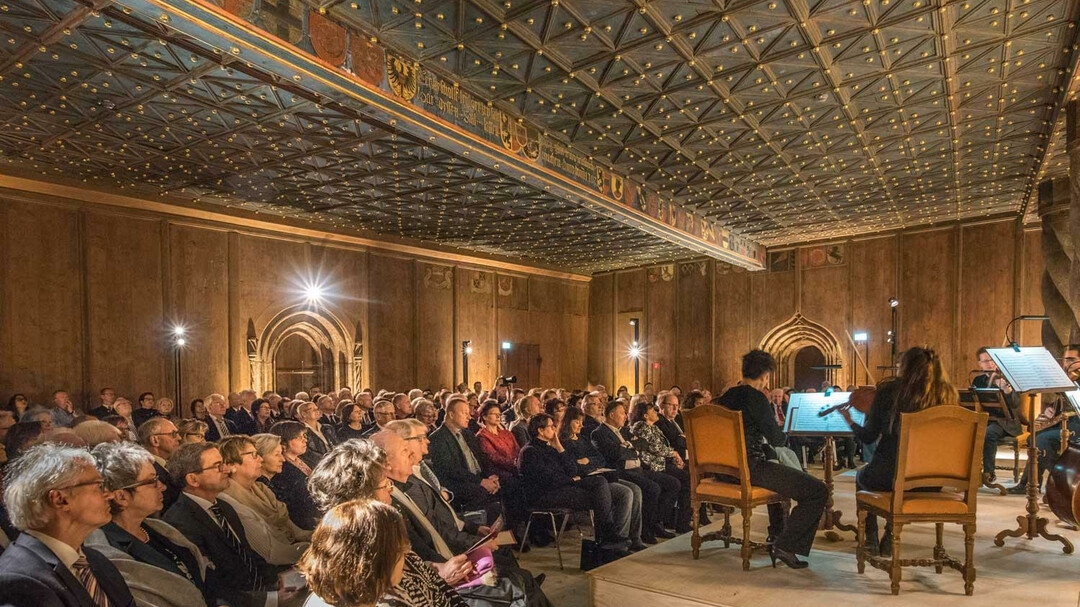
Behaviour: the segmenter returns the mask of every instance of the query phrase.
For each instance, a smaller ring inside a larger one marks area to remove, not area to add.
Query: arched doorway
[[[819,388],[823,380],[835,385],[844,385],[844,361],[839,342],[830,330],[824,326],[797,313],[773,329],[762,340],[759,347],[773,355],[777,362],[778,369],[777,376],[772,383],[776,386],[794,386],[796,378],[796,357],[806,349],[808,351],[802,356],[809,357],[806,364],[808,371],[810,366],[827,367],[819,372],[823,374],[812,387]]]
[[[301,333],[297,332],[289,335],[282,340],[273,356],[273,364],[275,384],[275,390],[284,395],[292,395],[300,391],[307,391],[313,386],[321,386],[327,384],[327,375],[325,371],[325,357],[321,347],[312,343]]]
[[[258,393],[268,390],[286,390],[293,393],[316,385],[328,392],[346,386],[359,388],[362,378],[362,350],[360,328],[357,324],[355,337],[346,329],[344,324],[329,310],[297,305],[285,309],[270,319],[260,333],[256,334],[253,321],[249,321],[248,334],[248,353],[251,372],[251,387]],[[288,385],[278,384],[287,379]]]
[[[822,383],[827,379],[826,371],[823,367],[826,363],[824,354],[815,346],[806,346],[795,352],[793,367],[793,387],[800,392],[812,388],[820,391]]]

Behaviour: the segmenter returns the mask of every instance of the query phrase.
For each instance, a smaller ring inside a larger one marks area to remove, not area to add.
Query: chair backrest
[[[961,488],[964,492],[969,512],[974,513],[977,490],[981,483],[982,449],[988,418],[988,413],[977,413],[956,405],[942,405],[911,413],[902,413],[900,419],[900,439],[893,496],[895,511],[899,512],[905,491],[923,487],[947,486]]]
[[[717,405],[701,405],[682,413],[687,446],[692,493],[696,493],[699,480],[706,475],[721,474],[737,479],[742,487],[744,498],[749,496],[750,484],[745,444],[742,413]]]

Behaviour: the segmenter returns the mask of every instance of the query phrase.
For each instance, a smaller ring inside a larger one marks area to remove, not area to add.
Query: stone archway
[[[773,355],[777,361],[778,373],[773,385],[778,386],[792,385],[794,374],[794,360],[796,353],[805,347],[812,346],[818,349],[824,356],[826,365],[840,365],[840,368],[825,369],[825,379],[832,384],[843,386],[845,378],[843,353],[838,340],[832,332],[824,326],[797,313],[767,333],[761,341],[759,347]]]
[[[313,309],[305,305],[296,305],[283,309],[269,321],[257,336],[253,324],[249,320],[248,335],[248,354],[251,372],[251,387],[259,394],[267,390],[276,390],[275,357],[282,343],[291,336],[299,335],[317,351],[324,353],[323,359],[326,363],[326,377],[332,385],[322,387],[326,390],[336,389],[347,385],[357,390],[361,380],[362,347],[358,340],[353,337],[342,322],[330,311],[323,309]]]

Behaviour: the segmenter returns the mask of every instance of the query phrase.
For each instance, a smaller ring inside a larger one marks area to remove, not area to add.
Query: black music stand
[[[855,525],[841,523],[842,512],[833,508],[834,504],[834,490],[833,471],[835,463],[834,458],[834,436],[854,437],[854,433],[840,414],[834,411],[822,417],[818,413],[831,407],[848,402],[851,392],[832,392],[830,393],[792,393],[783,431],[789,436],[808,437],[821,437],[824,441],[823,461],[824,479],[828,492],[827,502],[819,528],[826,531],[825,537],[831,541],[839,541],[840,537],[833,529],[857,533]],[[851,408],[850,413],[855,421],[861,424],[865,423],[865,415]]]
[[[1008,423],[1018,421],[1006,402],[1004,391],[998,388],[971,388],[959,391],[959,403],[962,407],[978,412],[987,412],[991,419],[997,418]],[[982,479],[982,486],[997,490],[1001,495],[1007,495],[1007,488],[999,483],[993,483],[984,475]],[[1018,449],[1015,455],[1018,461]],[[1016,477],[1014,471],[1014,482]]]
[[[1075,385],[1061,368],[1057,360],[1043,347],[1006,347],[987,351],[1013,389],[1027,398],[1029,429],[1033,429],[1033,422],[1036,417],[1036,394],[1058,392],[1075,389]],[[1047,531],[1048,519],[1039,517],[1039,494],[1038,455],[1033,434],[1029,436],[1028,445],[1027,476],[1028,477],[1026,514],[1017,517],[1018,529],[1000,531],[993,540],[996,546],[1003,546],[1005,538],[1025,536],[1029,539],[1041,538],[1062,543],[1064,554],[1071,554],[1075,548],[1069,539],[1059,535],[1052,534]]]

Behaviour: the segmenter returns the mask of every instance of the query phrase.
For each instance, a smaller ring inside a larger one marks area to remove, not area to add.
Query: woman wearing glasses
[[[206,605],[204,578],[206,563],[198,549],[173,527],[163,521],[149,517],[162,508],[163,485],[153,465],[153,456],[142,447],[128,443],[101,443],[92,452],[111,499],[111,521],[90,535],[85,543],[105,555],[120,571],[129,588],[140,604],[183,607]]]
[[[234,435],[219,442],[218,446],[225,463],[231,467],[229,487],[220,495],[233,506],[240,518],[247,539],[252,548],[269,563],[277,565],[294,565],[308,546],[308,541],[295,541],[291,538],[300,535],[310,537],[310,533],[299,529],[286,518],[289,527],[282,528],[271,524],[269,520],[262,516],[257,508],[263,501],[255,492],[271,492],[269,488],[256,482],[263,472],[263,461],[253,440],[244,435]]]
[[[273,476],[269,483],[276,497],[286,505],[291,520],[301,529],[313,530],[321,515],[311,498],[307,485],[307,480],[313,470],[302,458],[308,450],[308,426],[300,422],[288,420],[275,423],[270,432],[280,437],[284,459],[281,472]]]

